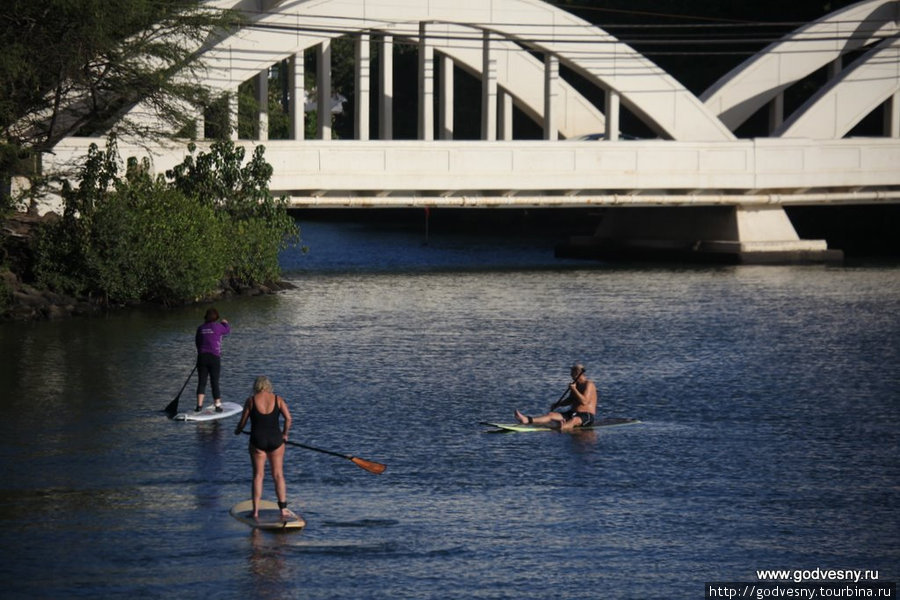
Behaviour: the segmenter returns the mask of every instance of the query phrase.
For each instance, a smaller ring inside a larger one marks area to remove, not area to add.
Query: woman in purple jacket
[[[218,311],[214,308],[209,308],[205,315],[205,322],[198,327],[195,337],[195,341],[198,353],[197,360],[198,379],[196,412],[201,411],[204,399],[207,380],[209,378],[217,412],[222,412],[219,382],[221,370],[221,343],[222,337],[230,333],[230,326],[227,320],[220,319]]]

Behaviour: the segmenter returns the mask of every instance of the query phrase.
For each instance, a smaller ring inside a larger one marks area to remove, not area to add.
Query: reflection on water
[[[900,270],[896,266],[696,268],[555,263],[550,249],[520,238],[473,245],[435,235],[427,246],[401,232],[366,231],[361,244],[339,226],[311,224],[303,233],[313,253],[284,257],[296,289],[275,296],[226,300],[216,305],[235,327],[223,346],[224,399],[243,402],[256,375],[267,374],[290,403],[296,441],[385,463],[386,473],[376,476],[340,459],[292,447],[286,452],[287,497],[309,525],[297,535],[257,533],[228,516],[230,506],[249,497],[251,471],[245,436],[232,435],[236,419],[201,425],[170,421],[159,412],[177,393],[194,362],[193,332],[206,307],[128,312],[103,318],[0,326],[0,390],[6,417],[0,422],[0,456],[6,472],[0,488],[0,569],[7,597],[419,598],[503,598],[588,597],[685,598],[702,594],[703,581],[753,580],[754,569],[772,566],[880,569],[883,581],[899,578],[900,552],[889,533],[899,528],[900,377]],[[568,365],[581,360],[601,391],[600,415],[641,418],[643,424],[582,432],[486,435],[479,421],[508,421],[514,408],[544,410],[567,384]],[[268,473],[263,496],[273,498]]]
[[[250,572],[254,578],[254,597],[266,599],[270,598],[277,599],[284,597],[284,591],[287,582],[293,580],[291,570],[286,562],[285,557],[294,534],[287,534],[283,533],[275,534],[253,529],[250,535],[251,545],[251,551],[248,562]],[[291,587],[297,587],[296,580]]]

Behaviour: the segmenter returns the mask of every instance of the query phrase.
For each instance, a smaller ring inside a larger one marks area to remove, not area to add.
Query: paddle
[[[171,402],[162,410],[168,414],[169,418],[173,418],[177,413],[179,400],[181,395],[186,387],[192,376],[197,367],[195,365],[188,376],[179,392]]]
[[[560,404],[566,397],[570,392],[568,385],[567,389],[559,399],[551,405],[550,409],[551,411],[558,407]],[[573,378],[572,383],[576,383],[577,379],[586,371],[583,369]]]
[[[382,474],[385,470],[387,465],[357,457],[327,450],[311,446],[296,442],[286,440],[285,443],[294,446],[326,454],[346,459],[351,461],[358,466],[374,474]],[[242,433],[249,435],[251,433],[242,429]]]

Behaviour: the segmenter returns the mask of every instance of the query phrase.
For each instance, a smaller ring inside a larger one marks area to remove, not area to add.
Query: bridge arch
[[[802,137],[816,139],[838,139],[844,137],[862,119],[887,100],[893,104],[900,90],[900,35],[895,35],[880,44],[861,57],[813,96],[772,134],[781,137]]]
[[[900,0],[866,0],[829,14],[787,35],[768,46],[730,71],[705,91],[700,97],[707,107],[733,132],[749,118],[768,103],[776,101],[785,89],[823,67],[830,66],[835,77],[840,69],[842,56],[873,44],[883,38],[897,35],[900,30]],[[831,91],[842,82],[834,81],[828,86]],[[780,124],[780,115],[775,118],[777,128]],[[808,111],[811,104],[807,103],[802,110]],[[816,97],[823,100],[827,92]],[[810,115],[823,113],[814,110]],[[780,131],[787,132],[783,126]]]
[[[491,77],[504,77],[509,92],[528,115],[541,117],[545,128],[553,129],[551,140],[560,130],[565,138],[582,132],[578,127],[617,127],[619,105],[626,107],[662,138],[687,141],[728,141],[735,137],[691,92],[645,57],[606,32],[569,13],[538,0],[408,0],[400,5],[394,0],[291,0],[269,3],[266,11],[250,13],[251,25],[208,45],[198,55],[207,67],[206,83],[215,89],[230,91],[280,60],[344,35],[385,34],[424,41],[420,24],[458,34],[462,28],[490,33],[490,53],[506,53],[507,65],[493,64],[502,70]],[[525,83],[524,71],[534,69],[534,51],[545,56],[544,70],[552,70],[562,64],[604,91],[607,101],[603,112],[593,108],[567,85],[558,85],[550,91],[542,89],[538,103],[533,83]],[[448,34],[452,43],[438,44],[438,50],[450,56],[462,66],[485,77],[485,68],[471,58],[473,42],[465,43]],[[565,112],[547,105],[551,102],[567,107]],[[557,114],[579,113],[559,120]],[[614,119],[606,126],[603,113]],[[232,5],[246,9],[246,1]]]

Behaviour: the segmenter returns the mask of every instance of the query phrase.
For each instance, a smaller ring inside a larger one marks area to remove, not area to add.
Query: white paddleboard
[[[213,403],[205,404],[202,411],[196,412],[192,409],[176,414],[172,419],[183,421],[209,421],[226,418],[242,413],[243,405],[232,402],[222,402],[222,412],[216,412]]]
[[[277,503],[267,500],[259,500],[259,514],[257,519],[252,518],[252,500],[247,500],[238,503],[231,508],[230,513],[234,518],[254,528],[281,531],[298,531],[304,527],[306,523],[304,519],[292,512],[287,520],[283,519]]]

